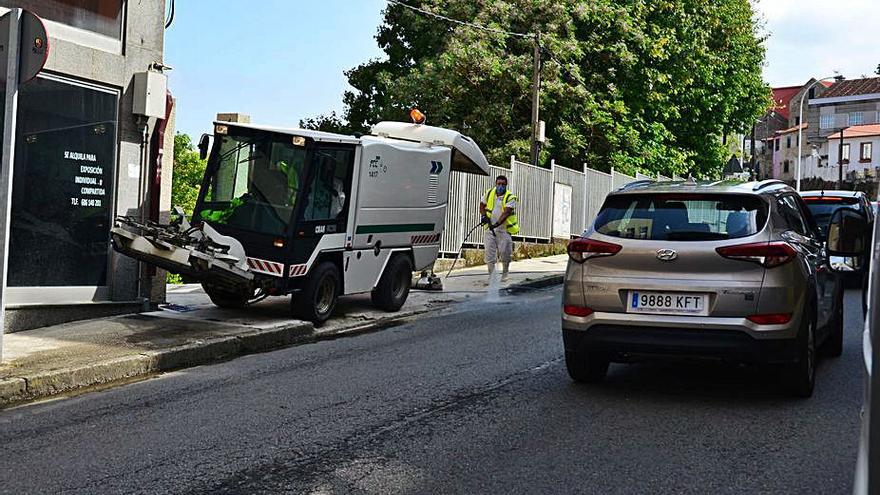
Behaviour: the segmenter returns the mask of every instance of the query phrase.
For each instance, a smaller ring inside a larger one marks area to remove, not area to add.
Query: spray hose
[[[456,257],[452,265],[443,280],[447,279],[453,270],[457,262],[460,258],[463,250],[464,245],[468,240],[473,233],[475,231],[483,225],[479,223],[473,227],[468,233],[465,237],[461,244]],[[494,228],[493,233],[494,235]]]

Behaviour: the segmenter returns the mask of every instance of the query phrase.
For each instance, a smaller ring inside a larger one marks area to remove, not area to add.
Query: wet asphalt
[[[301,346],[172,373],[130,385],[0,412],[0,493],[356,493],[361,494],[442,493],[850,493],[855,462],[862,388],[859,294],[848,293],[844,356],[821,361],[815,395],[807,401],[780,396],[774,383],[761,370],[708,363],[652,363],[612,366],[606,383],[590,386],[572,384],[565,371],[559,325],[560,287],[509,295],[494,303],[476,299],[446,311],[424,315],[379,332]]]

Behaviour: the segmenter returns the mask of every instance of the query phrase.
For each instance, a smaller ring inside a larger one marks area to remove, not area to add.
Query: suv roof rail
[[[648,184],[654,183],[656,181],[652,179],[640,179],[642,180],[637,180],[626,184],[621,187],[617,190],[624,191],[636,187]]]
[[[777,179],[768,179],[763,181],[762,181],[757,184],[753,187],[753,191],[758,191],[767,187],[774,185],[788,185],[784,181]]]

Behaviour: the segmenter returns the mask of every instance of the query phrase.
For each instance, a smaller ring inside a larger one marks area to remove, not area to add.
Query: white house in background
[[[822,153],[827,153],[827,145],[823,146],[815,144],[809,144],[803,149],[802,166],[802,179],[820,178],[825,181],[836,182],[838,179],[838,166],[836,162],[832,163],[826,158],[822,158]]]
[[[836,167],[838,155],[830,155],[830,148],[834,147],[834,143],[827,140],[831,135],[839,136],[839,132],[844,129],[880,123],[880,77],[836,81],[829,89],[819,94],[809,95],[809,103],[804,107],[805,119],[809,124],[804,136],[804,145],[818,145],[822,166]]]
[[[848,126],[843,131],[843,156],[844,178],[852,180],[868,180],[877,178],[880,173],[880,133],[880,124]],[[824,169],[828,172],[832,172],[827,180],[838,180],[838,171],[837,167],[839,154],[840,133],[827,136],[828,160]],[[825,174],[817,176],[825,178]]]

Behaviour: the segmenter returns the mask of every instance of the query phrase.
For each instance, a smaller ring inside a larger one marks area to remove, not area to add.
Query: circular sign
[[[37,16],[29,11],[22,11],[19,79],[20,83],[25,83],[35,78],[45,65],[48,58],[49,48],[49,39],[43,21]]]

